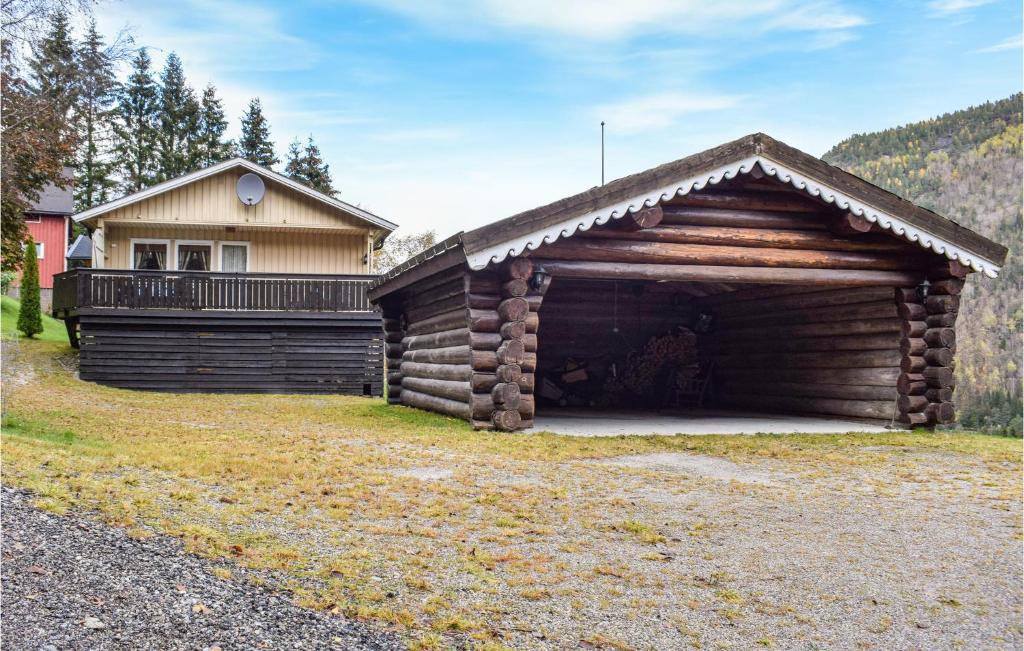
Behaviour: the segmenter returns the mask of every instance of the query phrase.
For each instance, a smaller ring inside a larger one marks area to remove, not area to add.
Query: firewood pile
[[[561,366],[545,375],[539,391],[541,397],[563,406],[663,406],[677,404],[681,393],[691,387],[700,370],[698,355],[697,336],[688,328],[678,327],[674,333],[652,337],[642,348],[617,359],[591,359],[568,358]]]

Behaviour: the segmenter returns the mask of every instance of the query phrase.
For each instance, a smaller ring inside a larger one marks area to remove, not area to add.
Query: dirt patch
[[[724,459],[700,455],[677,453],[654,453],[639,455],[629,455],[600,460],[595,463],[611,464],[641,469],[692,475],[729,482],[733,481],[754,484],[773,484],[790,477],[779,473],[769,473],[747,466],[743,466]]]
[[[451,470],[442,468],[432,467],[418,467],[416,468],[410,468],[393,470],[391,474],[397,477],[418,479],[424,481],[436,481],[450,478],[453,474]]]

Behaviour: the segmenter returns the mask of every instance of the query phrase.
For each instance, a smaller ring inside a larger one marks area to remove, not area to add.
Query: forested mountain
[[[1022,282],[1022,161],[1022,94],[916,123],[871,134],[856,134],[827,152],[823,159],[1008,246],[1010,252],[999,279],[983,279],[972,273],[964,291],[958,325],[957,378],[956,398],[962,425],[1019,434],[1021,430]]]

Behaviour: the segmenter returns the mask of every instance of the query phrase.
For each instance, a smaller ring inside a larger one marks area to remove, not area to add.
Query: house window
[[[24,223],[41,223],[41,216],[38,214],[24,214],[23,219]]]
[[[169,245],[168,241],[152,240],[131,240],[132,258],[132,268],[142,270],[167,270],[167,257]]]
[[[249,246],[247,242],[222,242],[220,246],[220,268],[222,272],[237,273],[244,273],[248,271],[249,260],[248,259],[248,252]]]
[[[36,246],[37,259],[41,260],[44,258],[45,248],[45,243],[41,242],[36,242],[35,246]],[[27,247],[27,242],[22,242],[22,251],[24,252]]]
[[[177,268],[180,271],[211,271],[212,246],[212,242],[177,241],[175,249],[176,249]]]

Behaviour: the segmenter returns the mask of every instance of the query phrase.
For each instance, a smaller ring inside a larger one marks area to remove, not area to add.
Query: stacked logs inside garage
[[[713,330],[701,338],[700,351],[705,360],[714,364],[715,397],[718,404],[749,409],[799,412],[891,421],[895,414],[896,386],[901,371],[900,326],[892,287],[810,288],[778,286],[760,286],[700,299],[701,308],[713,315]]]
[[[537,313],[544,288],[531,289],[529,282],[531,263],[520,259],[495,271],[470,273],[461,267],[427,278],[404,289],[399,297],[389,298],[383,306],[387,339],[389,402],[430,410],[471,421],[476,427],[513,430],[531,426],[534,412],[533,392],[537,341]]]

